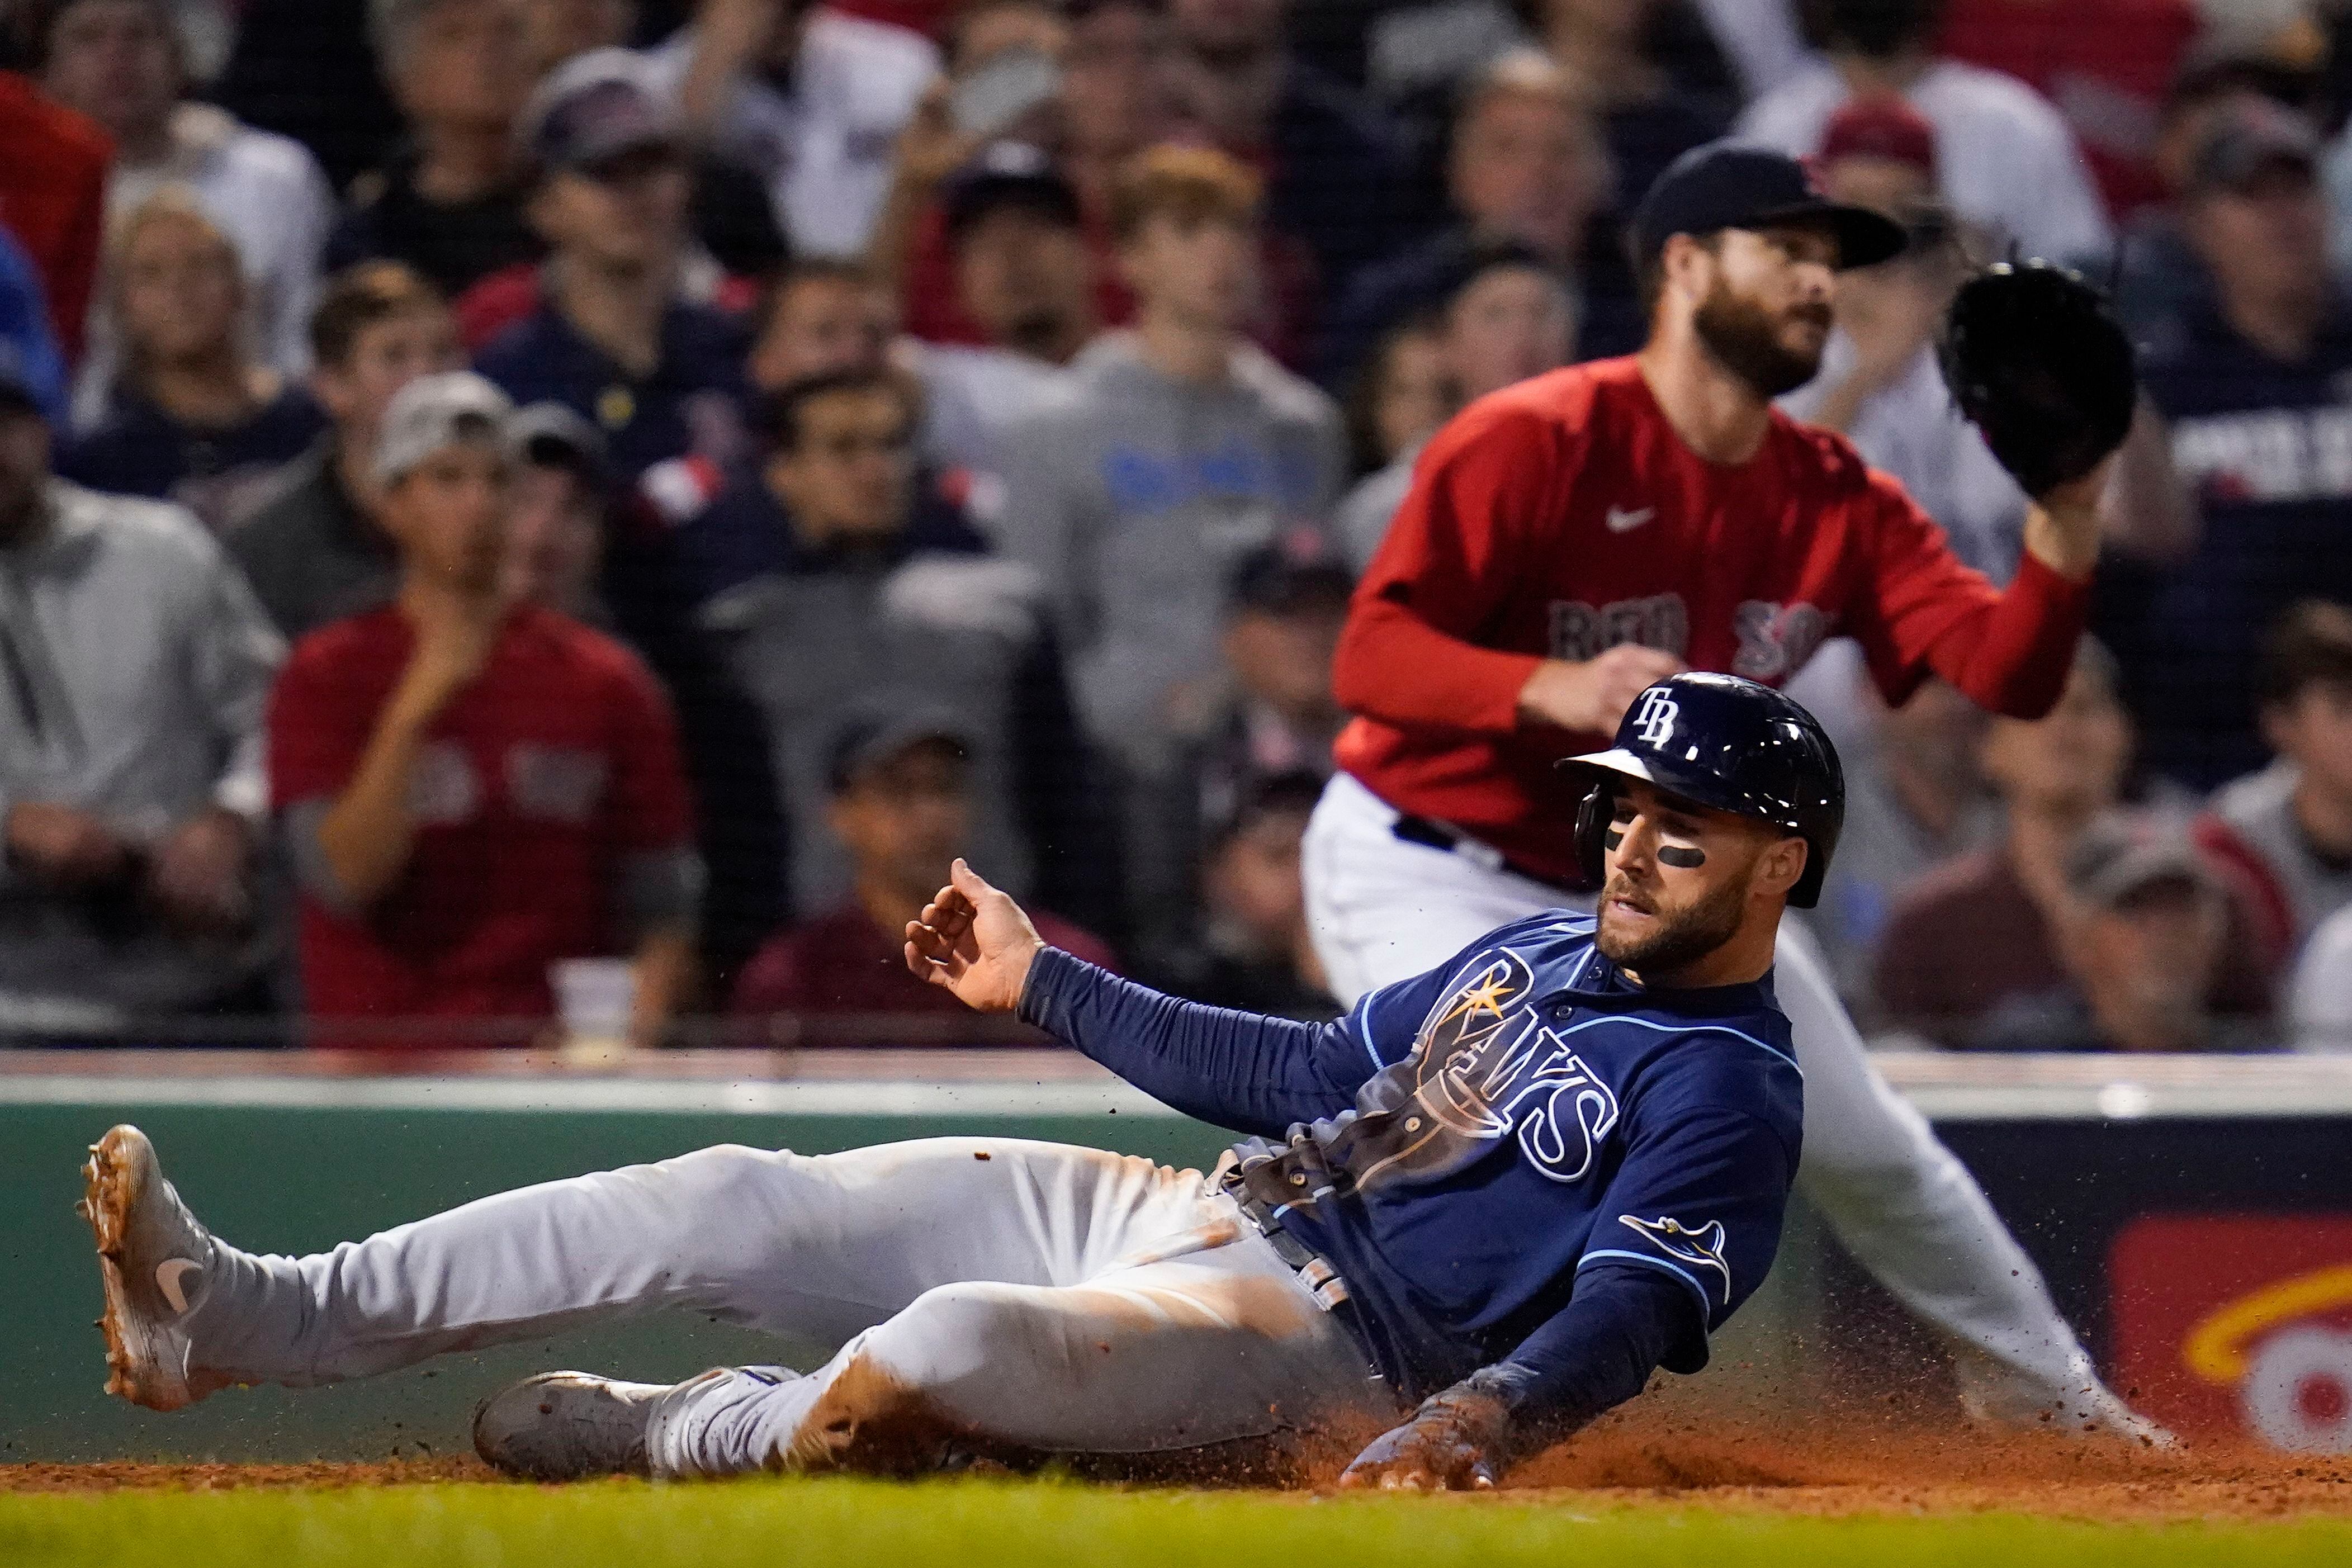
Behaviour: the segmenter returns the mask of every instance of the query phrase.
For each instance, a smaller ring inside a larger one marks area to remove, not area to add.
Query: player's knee
[[[951,1283],[931,1289],[867,1336],[861,1358],[905,1388],[938,1390],[951,1386],[981,1368],[1017,1364],[1044,1364],[1051,1360],[1035,1354],[1051,1335],[1052,1314],[1040,1308],[1036,1288],[986,1281]]]
[[[663,1185],[675,1198],[709,1213],[728,1213],[730,1202],[740,1202],[745,1193],[756,1186],[773,1180],[779,1166],[800,1161],[788,1151],[766,1151],[738,1145],[717,1145],[665,1161],[656,1166]]]

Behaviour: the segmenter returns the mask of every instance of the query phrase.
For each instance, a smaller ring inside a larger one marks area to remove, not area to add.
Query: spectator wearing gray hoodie
[[[1165,771],[1175,737],[1217,673],[1224,588],[1239,560],[1297,529],[1320,532],[1345,471],[1341,417],[1328,397],[1282,369],[1242,336],[1258,287],[1256,226],[1263,192],[1256,175],[1222,152],[1164,146],[1139,155],[1119,180],[1111,212],[1121,271],[1139,301],[1133,329],[1105,335],[1073,361],[1063,386],[1006,431],[1008,497],[996,531],[1003,549],[1043,575],[1070,662],[1080,720],[1092,737],[1138,774]]]

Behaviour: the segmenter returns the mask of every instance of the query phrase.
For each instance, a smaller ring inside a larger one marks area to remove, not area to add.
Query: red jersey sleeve
[[[371,737],[377,706],[361,666],[347,647],[313,639],[298,645],[272,687],[266,721],[272,808],[280,810],[307,800],[327,799],[339,795],[354,775]]]
[[[2053,706],[2063,686],[2089,610],[2089,585],[2063,579],[2028,552],[2007,591],[2000,590],[1953,553],[1943,531],[1892,478],[1873,470],[1854,507],[1868,535],[1870,570],[1862,603],[1848,622],[1865,652],[1874,681],[1892,704],[1905,701],[1932,672],[1987,710],[2020,719],[2040,718]]]
[[[689,847],[693,832],[692,808],[674,713],[663,689],[634,655],[615,646],[609,691],[614,787],[608,810],[614,846],[623,852],[667,851]]]
[[[1550,506],[1558,476],[1572,459],[1570,436],[1561,422],[1528,404],[1506,399],[1473,407],[1433,438],[1417,465],[1412,487],[1357,590],[1335,661],[1334,685],[1340,705],[1358,715],[1403,727],[1504,735],[1517,727],[1517,699],[1541,658],[1478,646],[1474,640],[1517,586],[1524,542]]]

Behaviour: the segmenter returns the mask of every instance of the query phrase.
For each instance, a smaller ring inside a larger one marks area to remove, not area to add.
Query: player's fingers
[[[998,891],[960,857],[951,863],[951,883],[956,891],[976,907],[980,900]]]

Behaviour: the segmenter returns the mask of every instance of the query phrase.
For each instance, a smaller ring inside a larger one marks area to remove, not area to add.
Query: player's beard
[[[1773,313],[1731,290],[1719,277],[1693,317],[1694,328],[1703,346],[1720,365],[1768,402],[1811,382],[1820,368],[1821,350],[1807,351],[1790,349],[1781,340],[1781,333],[1792,320],[1811,319],[1826,329],[1832,319],[1828,305],[1803,306],[1786,313]]]
[[[1601,895],[1596,945],[1606,958],[1644,978],[1673,974],[1716,951],[1738,935],[1743,922],[1748,890],[1743,880],[1727,882],[1689,906],[1671,914],[1658,910],[1654,899],[1635,891],[1622,876],[1611,878]],[[1610,900],[1622,898],[1654,916],[1654,927],[1639,939],[1627,940],[1612,933],[1606,917]]]

